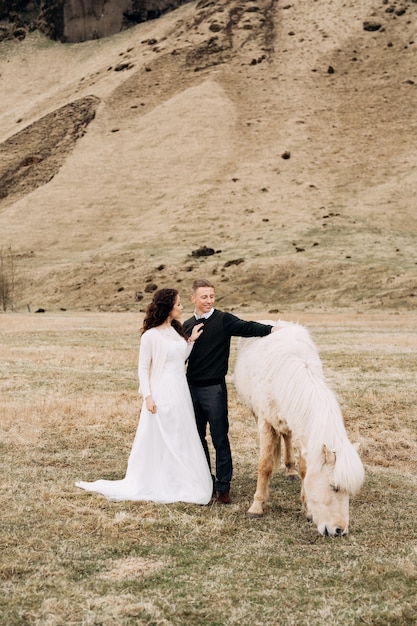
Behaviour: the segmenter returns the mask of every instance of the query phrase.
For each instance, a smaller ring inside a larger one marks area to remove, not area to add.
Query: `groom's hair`
[[[204,278],[199,278],[201,279],[197,279],[193,282],[192,289],[193,293],[195,293],[198,288],[203,287],[209,287],[214,289],[214,287],[213,283],[209,280]]]

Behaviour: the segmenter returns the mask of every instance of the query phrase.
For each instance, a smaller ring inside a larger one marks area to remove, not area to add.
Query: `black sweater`
[[[195,343],[188,360],[187,377],[190,383],[195,386],[207,386],[223,382],[227,372],[231,340],[231,336],[252,337],[262,337],[271,333],[272,326],[250,321],[244,321],[232,314],[215,309],[211,316],[204,320],[196,320],[194,316],[185,321],[184,326],[185,333],[189,336],[194,325],[204,322],[203,332]]]

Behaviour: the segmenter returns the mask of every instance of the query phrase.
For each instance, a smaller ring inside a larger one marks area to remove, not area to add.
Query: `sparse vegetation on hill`
[[[359,3],[352,0],[340,6],[329,0],[283,4],[275,0],[206,2],[201,0],[110,38],[73,45],[56,43],[35,32],[20,41],[3,41],[0,46],[1,115],[0,148],[0,245],[17,251],[21,281],[16,308],[135,310],[149,285],[174,284],[187,292],[196,274],[213,277],[223,306],[265,308],[270,310],[340,308],[415,308],[417,293],[415,236],[417,225],[414,199],[417,181],[413,127],[417,89],[415,66],[417,4],[411,1],[371,0]],[[88,102],[91,113],[79,132],[79,105]],[[215,253],[196,257],[192,252],[205,246]]]

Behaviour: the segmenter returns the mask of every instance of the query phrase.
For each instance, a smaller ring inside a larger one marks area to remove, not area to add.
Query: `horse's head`
[[[357,454],[356,449],[352,446],[354,453],[357,457],[357,478],[351,481],[350,488],[339,476],[336,454],[323,445],[319,458],[307,461],[303,455],[300,459],[300,472],[303,483],[302,488],[302,496],[303,507],[308,519],[316,524],[320,534],[324,536],[341,536],[348,533],[349,517],[349,494],[357,491],[363,481],[363,467]]]

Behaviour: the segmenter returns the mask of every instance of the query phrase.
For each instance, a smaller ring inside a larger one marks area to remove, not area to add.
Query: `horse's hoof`
[[[300,478],[298,474],[288,474],[287,476],[287,480],[294,482],[300,480]]]
[[[262,518],[264,514],[262,513],[253,513],[249,511],[248,510],[247,515],[248,517],[252,519],[258,519]]]

